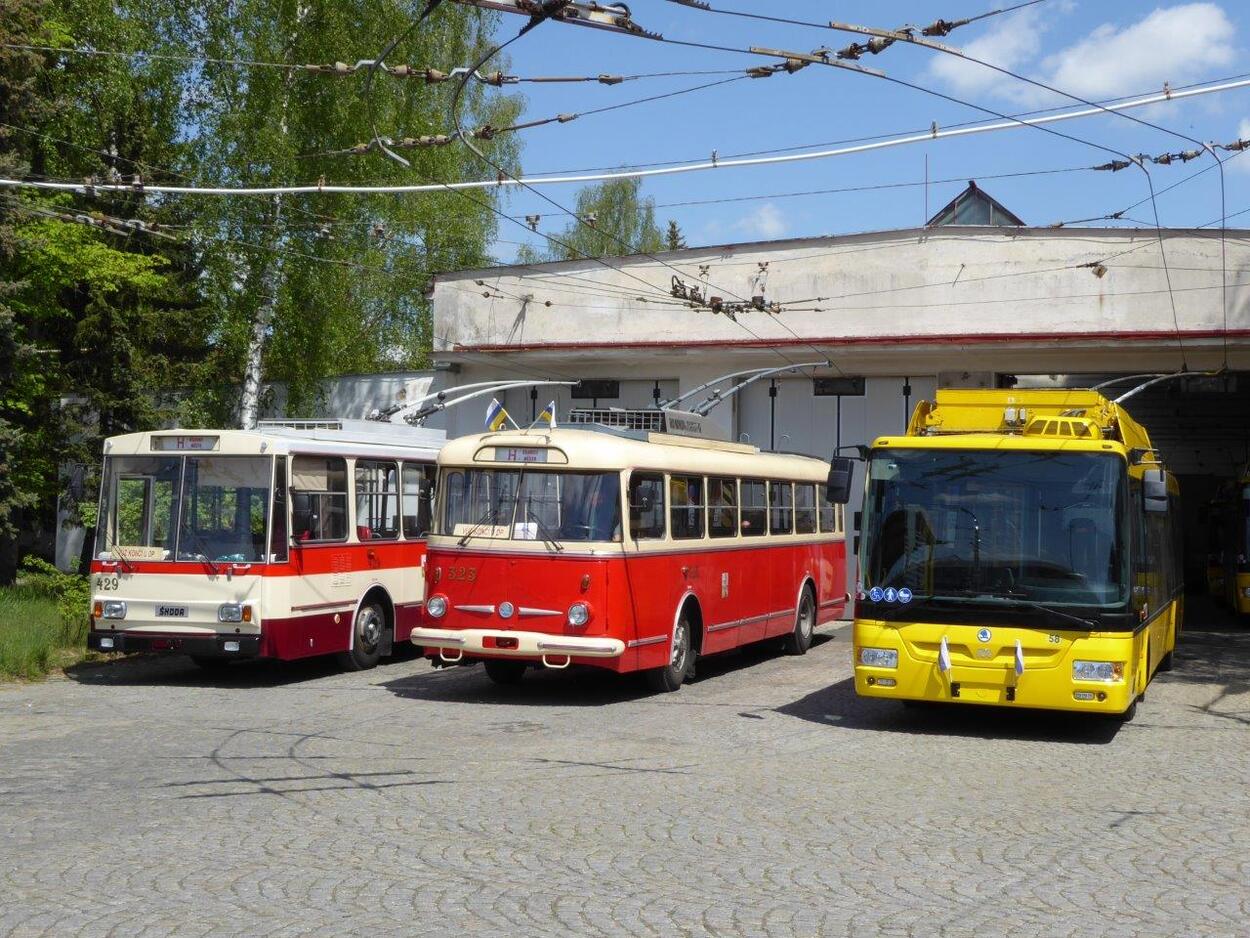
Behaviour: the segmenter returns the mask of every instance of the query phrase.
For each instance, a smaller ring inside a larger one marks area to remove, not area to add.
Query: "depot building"
[[[1217,484],[1250,459],[1250,231],[1230,229],[1223,245],[1218,229],[1031,228],[973,183],[922,228],[691,248],[663,253],[468,270],[438,275],[432,286],[434,356],[439,386],[452,387],[500,378],[578,381],[574,387],[515,388],[497,396],[522,426],[554,398],[560,415],[576,407],[643,408],[682,397],[718,376],[760,368],[791,367],[795,370],[751,382],[709,411],[730,437],[762,447],[821,456],[903,430],[916,403],[942,387],[1087,386],[1112,377],[1188,370],[1192,376],[1151,386],[1126,404],[1178,475],[1189,507],[1204,503]],[[480,431],[487,399],[437,416],[451,435]],[[1198,544],[1197,511],[1189,510],[1189,536]],[[1107,389],[1112,398],[1140,382],[1127,381]],[[688,409],[708,397],[701,391],[680,404]],[[745,376],[720,383],[722,392],[748,380]]]

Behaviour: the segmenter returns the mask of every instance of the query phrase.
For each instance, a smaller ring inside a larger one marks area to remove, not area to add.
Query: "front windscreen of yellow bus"
[[[902,448],[875,451],[870,462],[861,559],[865,616],[907,621],[972,622],[991,608],[1055,624],[1040,605],[1063,611],[1074,626],[1097,616],[1105,628],[1121,628],[1127,623],[1131,581],[1125,462],[1117,455],[1085,452]]]

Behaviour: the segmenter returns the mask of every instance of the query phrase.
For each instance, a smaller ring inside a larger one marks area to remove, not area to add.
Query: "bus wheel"
[[[379,661],[382,635],[386,627],[386,618],[383,608],[375,601],[363,603],[358,612],[354,624],[353,644],[351,649],[338,655],[339,662],[344,669],[352,671],[366,670],[374,667]]]
[[[1174,652],[1169,650],[1161,659],[1155,672],[1159,673],[1172,671],[1174,666]]]
[[[515,685],[521,682],[527,669],[527,662],[499,659],[484,659],[485,672],[491,681],[499,685]]]
[[[1135,698],[1126,710],[1121,714],[1119,718],[1122,723],[1131,723],[1136,716],[1138,704],[1140,698]]]
[[[672,692],[679,689],[692,669],[694,654],[691,644],[691,627],[687,614],[683,611],[674,629],[671,647],[670,663],[666,666],[646,671],[645,675],[650,688],[657,692]]]
[[[816,619],[816,604],[810,588],[805,587],[802,593],[797,611],[794,630],[783,639],[783,647],[786,653],[792,655],[803,655],[808,651],[812,643]]]

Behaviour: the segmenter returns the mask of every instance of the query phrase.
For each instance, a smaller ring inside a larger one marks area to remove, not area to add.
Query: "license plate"
[[[157,605],[155,613],[157,617],[171,617],[186,618],[188,615],[188,607],[175,605]]]

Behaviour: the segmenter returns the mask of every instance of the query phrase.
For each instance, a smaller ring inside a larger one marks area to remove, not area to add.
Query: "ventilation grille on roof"
[[[317,420],[313,419],[301,420],[288,420],[273,419],[258,421],[258,428],[262,429],[269,428],[281,428],[297,430],[343,430],[343,424],[341,420],[331,419]]]
[[[652,409],[632,410],[617,408],[580,408],[569,411],[569,420],[571,424],[587,424],[653,432],[663,432],[665,428],[663,411]]]

